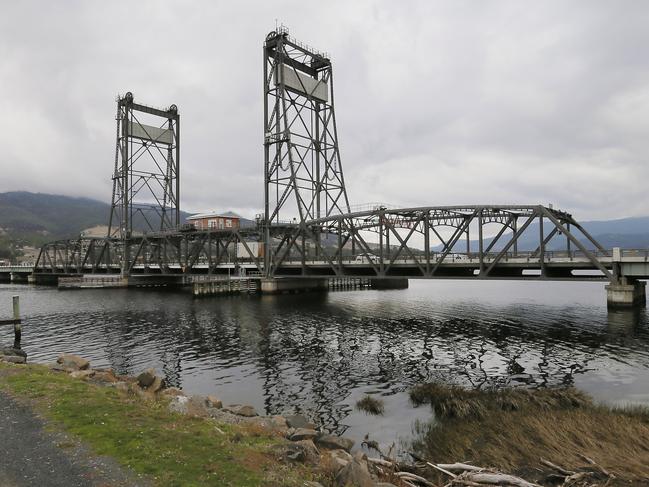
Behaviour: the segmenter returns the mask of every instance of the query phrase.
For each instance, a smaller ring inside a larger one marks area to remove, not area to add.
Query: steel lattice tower
[[[265,208],[265,227],[291,219],[302,222],[349,212],[349,203],[345,187],[340,157],[335,119],[333,89],[332,65],[328,57],[290,38],[285,27],[268,33],[264,46]]]
[[[172,105],[167,109],[158,109],[135,103],[133,95],[129,91],[126,95],[117,99],[117,122],[115,164],[113,176],[113,191],[108,233],[108,237],[118,237],[125,240],[133,235],[134,228],[145,232],[157,232],[175,229],[180,223],[180,117],[176,105]]]

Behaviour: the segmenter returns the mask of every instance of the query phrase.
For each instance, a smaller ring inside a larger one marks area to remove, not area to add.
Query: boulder
[[[115,374],[112,369],[95,369],[92,378],[92,382],[97,384],[106,385],[115,383],[119,380]]]
[[[354,456],[351,462],[350,462],[338,472],[335,478],[335,485],[341,487],[351,486],[358,487],[374,487],[374,482],[369,472],[365,457],[363,454]]]
[[[14,355],[0,355],[0,359],[3,361],[10,363],[19,364],[25,364],[26,362],[26,358],[22,356]]]
[[[171,412],[182,414],[187,414],[189,409],[189,398],[185,396],[174,396],[169,403],[168,408]]]
[[[223,407],[222,403],[223,402],[216,397],[211,395],[209,395],[205,398],[207,399],[208,406],[213,408],[220,409]]]
[[[243,405],[233,404],[223,408],[230,413],[240,416],[249,417],[259,416],[253,406],[247,405]]]
[[[87,360],[79,356],[71,354],[61,354],[57,360],[57,363],[67,369],[72,370],[87,370],[90,366],[90,362]]]
[[[26,358],[27,356],[26,352],[23,350],[18,348],[12,347],[0,347],[0,355],[11,356],[20,356]]]
[[[158,392],[164,388],[164,381],[161,377],[156,376],[153,382],[150,386],[148,386],[146,390],[149,392],[155,393]]]
[[[276,429],[285,431],[288,430],[288,427],[287,420],[282,416],[275,415],[277,416],[272,416],[271,420],[273,428]]]
[[[174,387],[169,387],[171,388],[165,388],[161,393],[167,396],[184,396],[184,394],[182,390],[178,388]]]
[[[349,453],[344,450],[339,449],[327,451],[335,472],[337,472],[351,462],[352,462],[353,458]]]
[[[188,397],[183,395],[179,395],[171,397],[168,407],[171,412],[188,415],[202,417],[206,417],[209,415],[207,405],[204,397],[196,395]]]
[[[335,450],[337,449],[341,449],[349,452],[354,445],[354,441],[350,439],[327,434],[320,434],[315,440],[316,445],[323,448]]]
[[[305,463],[313,465],[317,464],[319,460],[319,452],[317,448],[311,440],[304,440],[281,445],[282,457],[287,460]]]
[[[285,417],[288,427],[297,429],[300,428],[313,429],[317,429],[316,425],[310,422],[302,415],[297,414],[295,415],[290,415]]]
[[[137,382],[139,386],[143,388],[147,388],[153,384],[157,376],[156,375],[155,370],[150,368],[141,373],[137,377]]]
[[[324,487],[321,483],[314,481],[306,481],[304,485],[306,486],[304,487]]]
[[[312,440],[318,436],[318,432],[315,429],[299,428],[293,431],[289,436],[288,439],[292,441]]]
[[[70,377],[78,379],[86,379],[95,375],[95,371],[93,370],[77,370],[70,373]]]

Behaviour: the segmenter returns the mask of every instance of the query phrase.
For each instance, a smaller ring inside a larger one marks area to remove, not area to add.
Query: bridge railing
[[[649,248],[644,249],[620,249],[620,256],[623,258],[643,258],[645,262],[649,260]]]
[[[589,258],[585,253],[579,250],[556,250],[554,251],[545,251],[543,255],[543,261],[582,259]],[[519,251],[517,252],[507,252],[501,256],[501,261],[518,261],[537,262],[541,260],[540,252],[530,251]],[[480,252],[454,252],[447,254],[443,261],[451,263],[456,262],[480,262]],[[310,263],[323,262],[325,258],[311,253],[305,258],[297,251],[291,251],[283,261],[294,263],[304,261]],[[369,259],[377,262],[380,257],[376,254],[369,255],[363,252],[351,255],[344,255],[341,260],[344,264],[355,263],[369,263]],[[389,252],[385,251],[383,257],[385,262],[413,262],[413,257],[402,253],[398,255],[394,249]],[[649,256],[649,250],[631,250],[623,253],[628,257]],[[484,262],[491,262],[499,256],[499,252],[483,253],[482,258]],[[594,251],[590,254],[600,258],[612,258],[612,251]],[[443,252],[430,252],[431,262],[438,262],[444,254]],[[414,256],[419,260],[425,260],[424,251],[414,250]]]

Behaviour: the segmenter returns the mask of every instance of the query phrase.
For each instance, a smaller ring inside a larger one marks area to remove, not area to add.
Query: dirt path
[[[0,392],[0,487],[132,487],[150,485],[146,482],[135,478],[134,474],[126,472],[112,460],[108,458],[95,456],[86,448],[62,434],[45,432],[43,422],[26,406],[14,400],[5,393]]]

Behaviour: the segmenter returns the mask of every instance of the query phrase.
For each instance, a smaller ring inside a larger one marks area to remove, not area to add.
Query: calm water
[[[407,400],[408,387],[424,381],[439,380],[476,386],[495,385],[537,385],[572,384],[608,403],[649,403],[649,322],[647,310],[607,313],[603,283],[574,283],[413,281],[409,290],[335,292],[316,294],[193,299],[187,294],[116,290],[59,291],[53,288],[0,284],[0,315],[10,315],[11,296],[19,293],[24,317],[23,345],[33,362],[53,362],[60,352],[78,353],[100,366],[131,374],[150,366],[162,371],[172,384],[194,393],[215,393],[227,403],[247,403],[268,414],[301,412],[333,431],[359,439],[368,433],[383,444],[409,436],[414,419],[430,417],[428,408],[413,408]],[[354,411],[354,403],[366,392],[382,394],[387,414],[376,419]],[[2,340],[9,343],[13,337],[10,328],[4,328]]]

